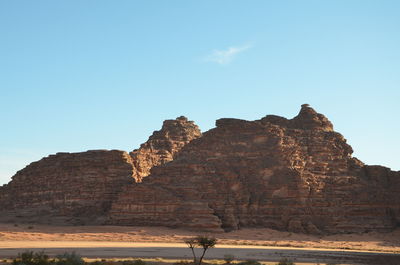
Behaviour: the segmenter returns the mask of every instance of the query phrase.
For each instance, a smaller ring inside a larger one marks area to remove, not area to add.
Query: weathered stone
[[[342,135],[334,131],[330,121],[307,105],[303,105],[298,116],[291,119],[270,115],[254,122],[236,119],[221,119],[216,121],[216,127],[201,135],[197,126],[183,117],[165,121],[161,130],[156,132],[138,149],[128,154],[121,151],[92,151],[75,154],[58,154],[33,163],[17,173],[9,184],[0,188],[0,220],[11,220],[15,215],[36,222],[48,221],[69,223],[84,222],[88,224],[101,223],[124,225],[155,225],[208,230],[232,230],[244,227],[266,227],[302,233],[340,233],[390,230],[400,225],[400,173],[381,166],[367,166],[351,155],[353,151]]]
[[[287,230],[291,232],[300,233],[305,233],[305,229],[304,228],[301,220],[299,220],[293,219],[289,221],[288,224]]]
[[[76,153],[58,153],[31,164],[17,173],[9,184],[0,188],[0,221],[10,221],[47,223],[95,224],[104,223],[111,205],[123,187],[136,181],[140,182],[142,178],[148,175],[152,167],[171,161],[176,153],[186,144],[202,134],[195,123],[182,116],[174,120],[165,120],[161,131],[155,131],[146,143],[142,144],[140,148],[130,153],[115,150],[111,151],[99,150]]]
[[[132,177],[133,169],[131,159],[128,153],[116,150],[110,151],[97,150],[78,153],[59,153],[49,156],[31,164],[17,173],[9,184],[3,187],[4,191],[1,192],[0,205],[3,213],[0,220],[5,221],[25,221],[43,223],[64,223],[79,224],[90,223],[95,224],[104,222],[104,217],[123,186],[133,182]]]
[[[152,136],[151,135],[146,143],[142,144],[140,148],[131,152],[132,160],[135,168],[133,176],[137,182],[143,181],[141,180],[150,174],[150,170],[155,166],[161,165],[167,162],[172,161],[176,153],[180,151],[181,148],[191,141],[201,136],[201,132],[198,127],[193,121],[188,121],[187,117],[181,116],[174,120],[165,120],[160,131],[155,131]]]
[[[152,174],[139,185],[128,185],[113,204],[109,217],[111,223],[128,225],[143,224],[195,227],[203,227],[206,219],[209,227],[231,230],[243,227],[267,227],[298,232],[318,233],[322,231],[334,233],[341,232],[360,232],[370,230],[382,231],[394,228],[398,224],[400,199],[398,194],[400,174],[381,167],[367,167],[351,155],[353,151],[342,135],[333,131],[333,126],[327,118],[316,112],[307,105],[303,105],[299,115],[290,120],[276,116],[269,116],[257,121],[248,121],[233,119],[221,119],[216,122],[217,127],[203,134],[201,138],[186,145],[172,162],[152,169]]]

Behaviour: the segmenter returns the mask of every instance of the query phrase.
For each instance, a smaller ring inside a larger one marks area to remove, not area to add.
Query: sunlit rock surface
[[[165,121],[160,131],[155,131],[148,141],[129,154],[122,151],[91,151],[72,154],[60,153],[33,163],[17,173],[9,184],[0,188],[0,221],[25,221],[55,223],[68,223],[131,225],[155,225],[217,231],[239,229],[243,227],[265,227],[304,233],[340,233],[390,230],[400,225],[400,173],[381,166],[368,166],[352,156],[353,151],[341,134],[334,131],[332,123],[305,103],[297,116],[291,119],[270,115],[255,121],[223,118],[216,121],[216,127],[202,134],[195,124],[184,117]]]

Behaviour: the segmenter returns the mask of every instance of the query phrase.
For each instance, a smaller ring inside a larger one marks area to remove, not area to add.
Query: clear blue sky
[[[336,130],[344,135],[355,151],[354,155],[368,164],[381,164],[400,171],[400,1],[337,0],[333,1],[186,1],[112,1],[88,0],[40,1],[1,0],[0,5],[0,184],[8,182],[13,174],[27,164],[49,154],[61,151],[75,152],[91,149],[110,149],[133,150],[146,140],[151,133],[161,127],[162,121],[184,115],[193,120],[205,131],[213,127],[216,119],[223,117],[233,117],[252,120],[261,118],[267,114],[275,114],[291,118],[297,114],[301,104],[308,103],[331,120]]]

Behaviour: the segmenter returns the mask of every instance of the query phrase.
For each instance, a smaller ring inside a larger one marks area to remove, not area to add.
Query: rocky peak
[[[188,143],[194,139],[198,138],[202,135],[200,130],[196,124],[192,121],[189,121],[185,116],[181,116],[173,120],[165,120],[160,131],[154,131],[152,135],[149,137],[148,141],[142,144],[140,148],[133,151],[130,154],[133,160],[135,171],[133,175],[134,179],[138,182],[141,182],[142,178],[148,176],[152,167],[161,165],[172,160],[177,152],[178,152]]]
[[[301,109],[298,115],[291,120],[291,125],[296,128],[300,129],[309,130],[333,131],[333,126],[331,122],[323,115],[317,112],[307,104],[303,104],[302,106],[301,104]]]
[[[230,118],[220,118],[222,119],[218,119],[215,124],[216,124],[216,127],[220,127],[231,126],[235,127],[236,126],[242,126],[249,123],[248,121],[240,119]]]
[[[322,233],[362,232],[370,230],[385,231],[395,228],[400,219],[399,192],[400,174],[380,167],[366,167],[359,161],[351,157],[352,150],[342,135],[333,131],[333,127],[328,119],[314,110],[308,105],[303,105],[298,116],[292,119],[269,115],[257,121],[249,121],[225,118],[217,120],[216,127],[204,133],[202,137],[190,143],[181,150],[177,158],[161,167],[154,167],[150,176],[144,179],[142,183],[127,186],[113,204],[109,214],[111,224],[128,225],[165,225],[173,227],[186,227],[198,229],[222,229],[226,231],[247,227],[265,227],[303,233]]]
[[[140,148],[129,153],[117,150],[91,150],[79,153],[58,153],[32,163],[17,173],[9,184],[0,188],[0,222],[7,221],[23,222],[27,220],[39,223],[81,224],[85,223],[96,224],[103,223],[112,201],[114,201],[124,186],[134,183],[133,179],[140,182],[142,178],[148,175],[152,167],[165,163],[173,159],[174,155],[185,145],[192,140],[201,136],[199,128],[185,117],[181,116],[174,120],[165,120],[160,131],[155,131],[146,143],[142,144]]]
[[[292,119],[288,119],[280,116],[272,115],[267,115],[259,121],[264,124],[269,123],[285,128],[299,129],[304,130],[313,130],[320,131],[333,132],[333,125],[324,115],[317,112],[307,104],[303,104],[298,115]]]

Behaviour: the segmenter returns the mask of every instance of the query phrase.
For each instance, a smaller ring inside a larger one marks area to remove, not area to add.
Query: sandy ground
[[[16,256],[23,249],[37,251],[44,250],[48,255],[53,256],[67,252],[75,252],[85,257],[99,259],[105,258],[109,259],[140,258],[152,258],[156,260],[173,260],[177,261],[181,259],[188,260],[192,258],[190,250],[185,246],[173,243],[165,243],[160,246],[160,243],[129,243],[121,244],[118,242],[82,242],[78,242],[79,247],[73,244],[78,241],[70,242],[40,242],[41,249],[34,244],[25,241],[20,241],[25,248],[10,248],[9,246],[5,248],[0,248],[0,258],[2,259]],[[304,264],[328,263],[339,264],[376,264],[376,260],[383,260],[385,264],[393,264],[398,265],[400,261],[400,255],[381,253],[328,250],[323,250],[292,248],[266,247],[253,246],[245,248],[238,246],[221,245],[208,251],[206,256],[206,260],[223,260],[225,254],[229,254],[234,255],[236,260],[246,260],[250,259],[268,262],[276,262],[283,258],[287,258],[296,262],[297,265]],[[197,249],[197,256],[200,256],[200,249]]]
[[[46,253],[55,255],[68,251],[75,251],[86,257],[120,257],[144,257],[177,258],[190,259],[190,253],[183,241],[198,234],[198,233],[185,230],[160,227],[91,226],[51,226],[18,224],[0,224],[0,258],[14,256],[26,249],[39,250],[46,250]],[[225,254],[234,254],[236,258],[244,260],[249,259],[276,261],[283,257],[290,258],[298,263],[317,261],[322,263],[334,262],[338,264],[368,264],[368,260],[383,256],[394,258],[400,262],[400,229],[389,233],[376,233],[318,236],[281,232],[269,229],[244,229],[227,233],[207,234],[218,239],[217,248],[209,251],[208,258],[222,259]]]
[[[116,226],[58,226],[0,224],[0,245],[2,241],[12,242],[25,241],[35,241],[35,244],[40,244],[36,241],[73,241],[77,244],[81,244],[85,241],[124,242],[181,243],[186,239],[197,235],[199,233],[178,229],[173,229],[162,227],[138,227]],[[400,228],[390,233],[378,233],[374,232],[361,234],[355,234],[320,236],[308,235],[277,231],[269,229],[244,229],[227,233],[207,234],[214,236],[218,239],[218,245],[234,245],[288,247],[353,250],[400,253]]]

